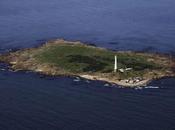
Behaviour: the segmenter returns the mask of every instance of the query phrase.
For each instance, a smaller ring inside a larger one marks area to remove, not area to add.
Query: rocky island
[[[21,70],[25,70],[37,72],[48,75],[59,76],[59,75],[70,76],[76,76],[92,80],[98,80],[105,81],[109,83],[115,84],[127,87],[131,87],[142,86],[148,84],[151,80],[161,78],[167,76],[175,76],[174,68],[175,66],[175,62],[174,58],[171,58],[165,55],[145,53],[134,52],[126,51],[114,51],[103,48],[97,47],[79,42],[75,42],[67,41],[60,39],[56,39],[58,40],[49,41],[44,44],[41,47],[25,49],[0,55],[0,61],[10,64],[11,68],[15,71]],[[117,65],[118,68],[116,72],[114,70],[114,57],[117,56],[118,60]]]

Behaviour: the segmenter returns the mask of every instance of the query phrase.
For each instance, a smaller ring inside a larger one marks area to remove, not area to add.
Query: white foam
[[[156,86],[147,86],[143,88],[150,89],[158,89],[160,87]]]
[[[136,87],[133,89],[138,90],[140,90],[144,88],[142,87]]]
[[[107,84],[104,84],[105,87],[109,87],[110,85],[106,83]]]
[[[77,82],[81,81],[82,80],[78,77],[75,77],[77,78],[72,81]]]

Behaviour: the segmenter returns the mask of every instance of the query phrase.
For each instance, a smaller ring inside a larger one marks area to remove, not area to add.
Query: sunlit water
[[[0,129],[5,130],[26,130],[30,129],[49,130],[58,130],[62,129],[75,130],[79,129],[90,130],[113,130],[124,129],[141,130],[145,129],[154,130],[171,130],[175,129],[175,78],[167,78],[155,81],[143,89],[124,89],[117,86],[112,86],[102,82],[94,81],[88,81],[81,79],[79,81],[74,78],[56,77],[47,77],[29,72],[13,72],[6,70],[7,65],[0,64]],[[37,46],[50,39],[61,38],[72,40],[79,40],[85,42],[93,43],[99,46],[117,50],[130,50],[154,52],[160,52],[174,54],[175,46],[175,0],[138,0],[90,0],[86,1],[78,0],[54,0],[50,1],[42,0],[0,0],[0,53],[5,52],[11,49],[17,49]]]

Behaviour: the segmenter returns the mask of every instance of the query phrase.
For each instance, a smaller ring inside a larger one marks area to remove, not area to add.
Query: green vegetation
[[[129,76],[142,75],[144,72],[144,70],[151,70],[160,69],[160,65],[148,60],[149,57],[147,56],[137,54],[125,53],[116,53],[116,52],[104,49],[96,48],[95,47],[78,44],[61,44],[59,45],[51,46],[51,47],[43,49],[40,53],[35,56],[41,63],[47,63],[52,64],[56,66],[69,72],[75,73],[88,72],[94,72],[109,73],[113,72],[114,62],[114,56],[116,55],[118,56],[119,68],[125,68],[129,67],[133,68],[132,73],[130,72],[126,72],[120,75],[124,76]]]

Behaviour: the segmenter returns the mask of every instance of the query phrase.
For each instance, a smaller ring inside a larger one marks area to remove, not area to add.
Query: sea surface
[[[18,72],[13,72],[9,70],[7,65],[0,63],[0,130],[175,130],[175,78],[165,78],[154,81],[144,88],[130,89],[123,88],[98,81],[89,81],[82,79],[63,77],[51,77],[29,72],[22,71]],[[170,55],[175,55],[175,0],[86,0],[88,1],[79,0],[0,0],[0,53],[4,53],[13,50],[38,46],[51,39],[61,38],[74,41],[80,41],[115,50],[126,50],[150,52],[166,53]]]

